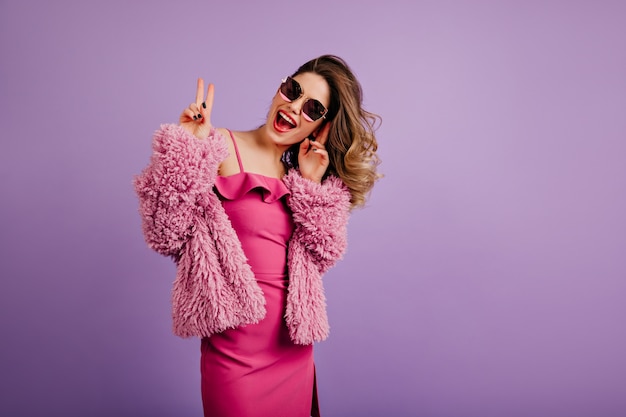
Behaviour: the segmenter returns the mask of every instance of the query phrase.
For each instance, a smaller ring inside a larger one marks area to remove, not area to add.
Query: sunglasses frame
[[[294,79],[290,75],[281,80],[281,84],[279,87],[278,92],[283,100],[290,103],[295,101],[301,98],[305,94],[300,84]],[[302,108],[301,108],[304,118],[310,122],[314,122],[320,119],[325,119],[328,112],[328,110],[319,100],[311,98],[307,98],[302,105]],[[309,114],[304,111],[305,105],[310,99],[318,103],[324,110],[320,117],[313,119]],[[293,99],[289,99],[282,91],[282,86],[287,83],[288,80],[291,80],[298,88],[300,92],[299,96]]]

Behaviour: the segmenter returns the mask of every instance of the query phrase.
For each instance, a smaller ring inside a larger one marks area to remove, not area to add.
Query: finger
[[[313,151],[319,158],[319,160],[323,166],[326,162],[327,161],[329,160],[329,156],[327,151],[324,149],[313,149]]]
[[[316,137],[316,142],[318,142],[322,144],[325,144],[328,138],[329,131],[330,131],[331,124],[332,123],[328,122],[323,127]]]
[[[197,116],[190,108],[186,108],[183,112],[183,115],[190,120],[194,120],[194,117],[198,118],[197,117]]]
[[[301,143],[299,149],[299,154],[302,155],[306,155],[310,148],[311,140],[307,138],[305,138]]]
[[[187,108],[191,111],[195,117],[195,118],[199,119],[203,117],[200,110],[196,104],[194,103],[193,103]]]
[[[311,150],[315,152],[322,150],[326,149],[325,148],[323,144],[317,141],[310,141],[309,147],[308,150],[309,151]]]
[[[199,105],[202,115],[206,118],[210,120],[213,105],[214,93],[214,85],[211,83],[208,84],[206,100]]]
[[[204,86],[204,82],[202,78],[198,78],[197,84],[196,97],[195,103],[198,107],[201,106],[203,99]]]

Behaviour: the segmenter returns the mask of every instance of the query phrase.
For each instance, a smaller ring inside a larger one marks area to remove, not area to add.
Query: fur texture
[[[214,129],[206,140],[199,140],[177,125],[163,125],[154,135],[152,156],[149,164],[135,180],[134,185],[139,198],[144,236],[148,245],[161,254],[172,257],[177,262],[177,272],[172,295],[174,333],[182,337],[196,336],[207,337],[227,329],[258,322],[265,316],[265,299],[244,254],[241,244],[213,188],[219,164],[228,154],[226,140]],[[321,185],[305,179],[295,170],[291,170],[283,179],[290,192],[287,202],[293,213],[295,228],[289,244],[288,255],[289,283],[285,318],[292,340],[299,344],[309,344],[326,339],[329,331],[322,279],[322,275],[344,255],[347,242],[347,225],[350,207],[350,192],[337,177],[329,177]]]

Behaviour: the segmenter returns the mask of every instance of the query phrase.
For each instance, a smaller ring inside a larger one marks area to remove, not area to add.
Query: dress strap
[[[240,170],[240,172],[244,172],[244,170],[240,155],[236,141],[234,136],[231,130],[227,129],[231,137],[235,151]]]

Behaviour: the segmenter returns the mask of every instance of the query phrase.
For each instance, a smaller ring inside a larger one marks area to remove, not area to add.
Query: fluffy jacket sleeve
[[[292,169],[283,179],[290,192],[288,204],[293,213],[293,217],[295,225],[293,241],[302,243],[322,274],[335,264],[343,255],[347,246],[347,226],[350,208],[350,191],[338,177],[330,176],[320,184],[303,178],[297,170]]]
[[[214,184],[219,164],[228,154],[226,142],[216,129],[212,129],[207,139],[202,140],[195,137],[179,126],[168,124],[160,127],[154,134],[152,147],[153,151],[149,164],[134,180],[134,186],[139,199],[139,211],[141,216],[144,236],[149,247],[164,255],[177,257],[180,250],[194,231],[195,218],[203,213],[207,197]]]
[[[326,309],[326,303],[321,276],[342,257],[347,245],[347,225],[350,207],[350,192],[338,177],[328,177],[321,185],[303,178],[297,170],[291,170],[283,179],[290,191],[288,203],[292,211],[295,226],[288,250],[288,257],[290,281],[285,317],[290,333],[291,339],[296,343],[305,345],[326,339],[329,333],[329,327]]]

